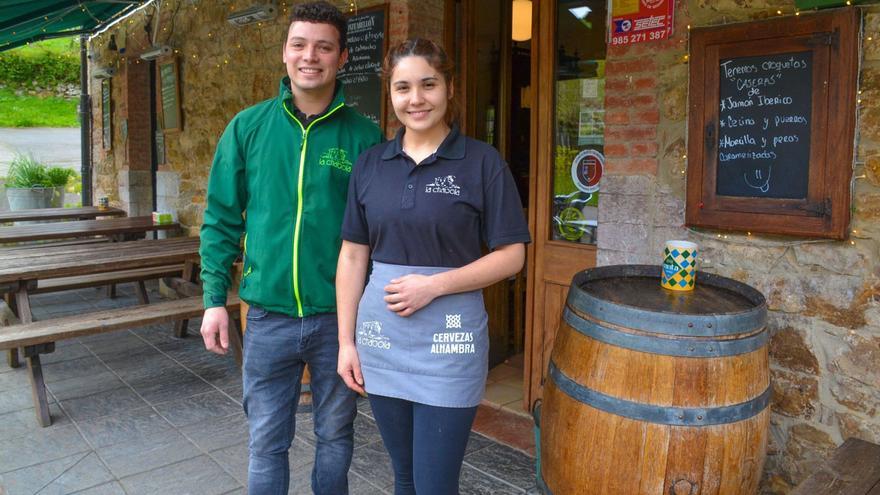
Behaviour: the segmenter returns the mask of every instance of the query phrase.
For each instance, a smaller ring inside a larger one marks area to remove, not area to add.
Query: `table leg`
[[[42,371],[40,360],[40,354],[54,351],[54,343],[49,343],[36,346],[29,346],[23,349],[23,353],[26,359],[28,368],[28,375],[31,386],[33,402],[35,407],[35,413],[38,423],[43,427],[47,427],[51,425],[51,419],[48,402],[44,378]]]
[[[31,323],[33,319],[30,307],[27,287],[28,281],[19,281],[17,289],[15,293],[14,299],[19,319],[21,323]],[[17,368],[21,366],[20,355],[20,350],[14,349],[9,349],[7,355],[8,365],[12,368]]]
[[[148,294],[146,290],[144,281],[140,280],[141,281],[137,281],[137,293],[140,303],[144,305],[149,304],[149,299]]]
[[[196,270],[196,263],[190,260],[187,260],[184,265],[182,276],[183,280],[187,282],[195,282]],[[174,336],[178,338],[184,338],[187,334],[188,320],[180,320],[175,323],[174,332]]]

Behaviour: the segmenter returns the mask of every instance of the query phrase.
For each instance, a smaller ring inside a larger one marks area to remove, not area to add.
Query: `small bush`
[[[32,155],[18,154],[14,156],[10,165],[7,178],[6,187],[13,188],[54,187],[66,186],[77,174],[72,170],[60,167],[48,167],[44,164],[36,159]]]
[[[11,87],[33,87],[35,83],[40,86],[55,86],[60,83],[69,84],[75,84],[79,83],[80,67],[80,61],[79,57],[63,54],[48,52],[44,52],[30,56],[25,56],[15,53],[8,53],[0,54],[0,80]]]

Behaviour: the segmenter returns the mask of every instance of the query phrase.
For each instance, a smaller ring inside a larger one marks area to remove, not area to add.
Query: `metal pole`
[[[81,94],[78,112],[79,116],[81,133],[81,178],[82,182],[81,193],[81,201],[83,206],[90,206],[93,204],[91,180],[91,110],[88,77],[87,34],[81,35],[81,45],[80,49],[81,61],[80,73],[81,79]]]

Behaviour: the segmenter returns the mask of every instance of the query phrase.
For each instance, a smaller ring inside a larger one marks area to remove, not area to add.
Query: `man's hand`
[[[212,352],[223,355],[227,353],[229,346],[228,330],[229,318],[227,311],[225,307],[215,307],[206,309],[203,316],[200,332],[203,338],[206,349]]]
[[[404,317],[408,316],[430,303],[439,295],[437,285],[431,281],[431,277],[418,274],[409,274],[399,278],[393,279],[383,289],[389,294],[384,297],[388,309]]]
[[[340,346],[338,358],[338,373],[342,378],[346,385],[352,390],[363,396],[366,396],[359,358],[356,347],[352,344]]]

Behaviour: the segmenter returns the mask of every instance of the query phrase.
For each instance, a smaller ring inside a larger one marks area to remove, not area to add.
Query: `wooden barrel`
[[[756,494],[765,458],[768,433],[770,388],[765,299],[756,289],[730,279],[702,272],[693,292],[673,292],[660,288],[658,266],[622,265],[585,270],[574,277],[552,352],[541,412],[541,476],[539,484],[552,495],[629,495],[638,494],[677,495]]]

